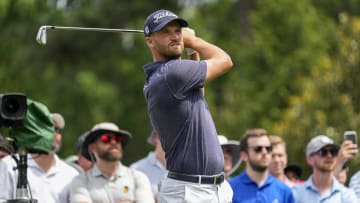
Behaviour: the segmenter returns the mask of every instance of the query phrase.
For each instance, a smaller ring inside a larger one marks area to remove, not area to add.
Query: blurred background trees
[[[360,12],[360,0],[344,1],[314,0],[291,1],[287,0],[261,1],[239,0],[223,0],[149,1],[49,0],[45,1],[25,0],[2,0],[0,4],[0,93],[22,92],[30,98],[43,103],[53,112],[60,112],[66,118],[66,127],[63,134],[62,158],[74,153],[74,148],[77,137],[98,122],[107,121],[115,122],[122,128],[132,132],[134,138],[125,150],[124,163],[128,164],[144,156],[151,147],[145,141],[151,130],[142,89],[145,77],[142,67],[153,60],[141,34],[110,33],[52,30],[48,31],[47,43],[44,47],[36,43],[35,37],[40,25],[47,25],[142,29],[144,20],[149,13],[160,8],[170,9],[189,21],[196,34],[226,50],[231,56],[234,62],[234,69],[206,86],[206,96],[219,133],[238,140],[247,128],[263,127],[273,134],[281,135],[287,141],[290,161],[297,162],[306,168],[304,148],[311,137],[320,134],[327,134],[340,143],[343,139],[343,131],[350,129],[360,132],[360,93],[357,89],[360,82],[359,74]],[[350,174],[354,172],[360,160],[352,160],[350,167]]]

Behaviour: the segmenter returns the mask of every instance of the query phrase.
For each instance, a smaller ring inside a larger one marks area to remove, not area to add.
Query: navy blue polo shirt
[[[215,175],[223,172],[224,164],[224,160],[222,150],[219,143],[214,123],[203,95],[201,89],[204,86],[206,74],[206,65],[205,61],[201,61],[183,60],[179,59],[175,60],[154,62],[143,66],[147,77],[144,87],[144,93],[152,126],[157,132],[161,141],[165,154],[167,162],[167,169],[172,172],[196,175]]]
[[[229,182],[233,190],[233,203],[295,203],[294,197],[290,188],[286,185],[270,175],[262,186],[258,187],[257,183],[250,179],[246,172],[242,172],[241,174],[230,179]]]

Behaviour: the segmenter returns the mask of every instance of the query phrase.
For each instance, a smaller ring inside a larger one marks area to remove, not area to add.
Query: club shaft
[[[139,33],[143,33],[143,30],[124,29],[119,29],[101,28],[97,28],[79,27],[75,27],[57,26],[43,26],[47,29],[51,29],[66,30],[71,30],[88,31],[92,31],[109,32],[124,32]]]

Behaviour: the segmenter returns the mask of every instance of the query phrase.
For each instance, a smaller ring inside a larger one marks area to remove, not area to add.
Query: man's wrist
[[[184,49],[186,50],[188,56],[198,53],[196,50],[189,48]]]

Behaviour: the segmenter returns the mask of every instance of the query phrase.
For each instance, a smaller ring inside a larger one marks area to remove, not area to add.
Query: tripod
[[[29,198],[27,187],[28,186],[27,173],[27,154],[25,149],[21,148],[20,148],[18,152],[19,154],[19,160],[15,159],[17,163],[18,177],[16,193],[16,199],[7,200],[6,203],[37,203],[37,199],[32,199],[31,195]]]

